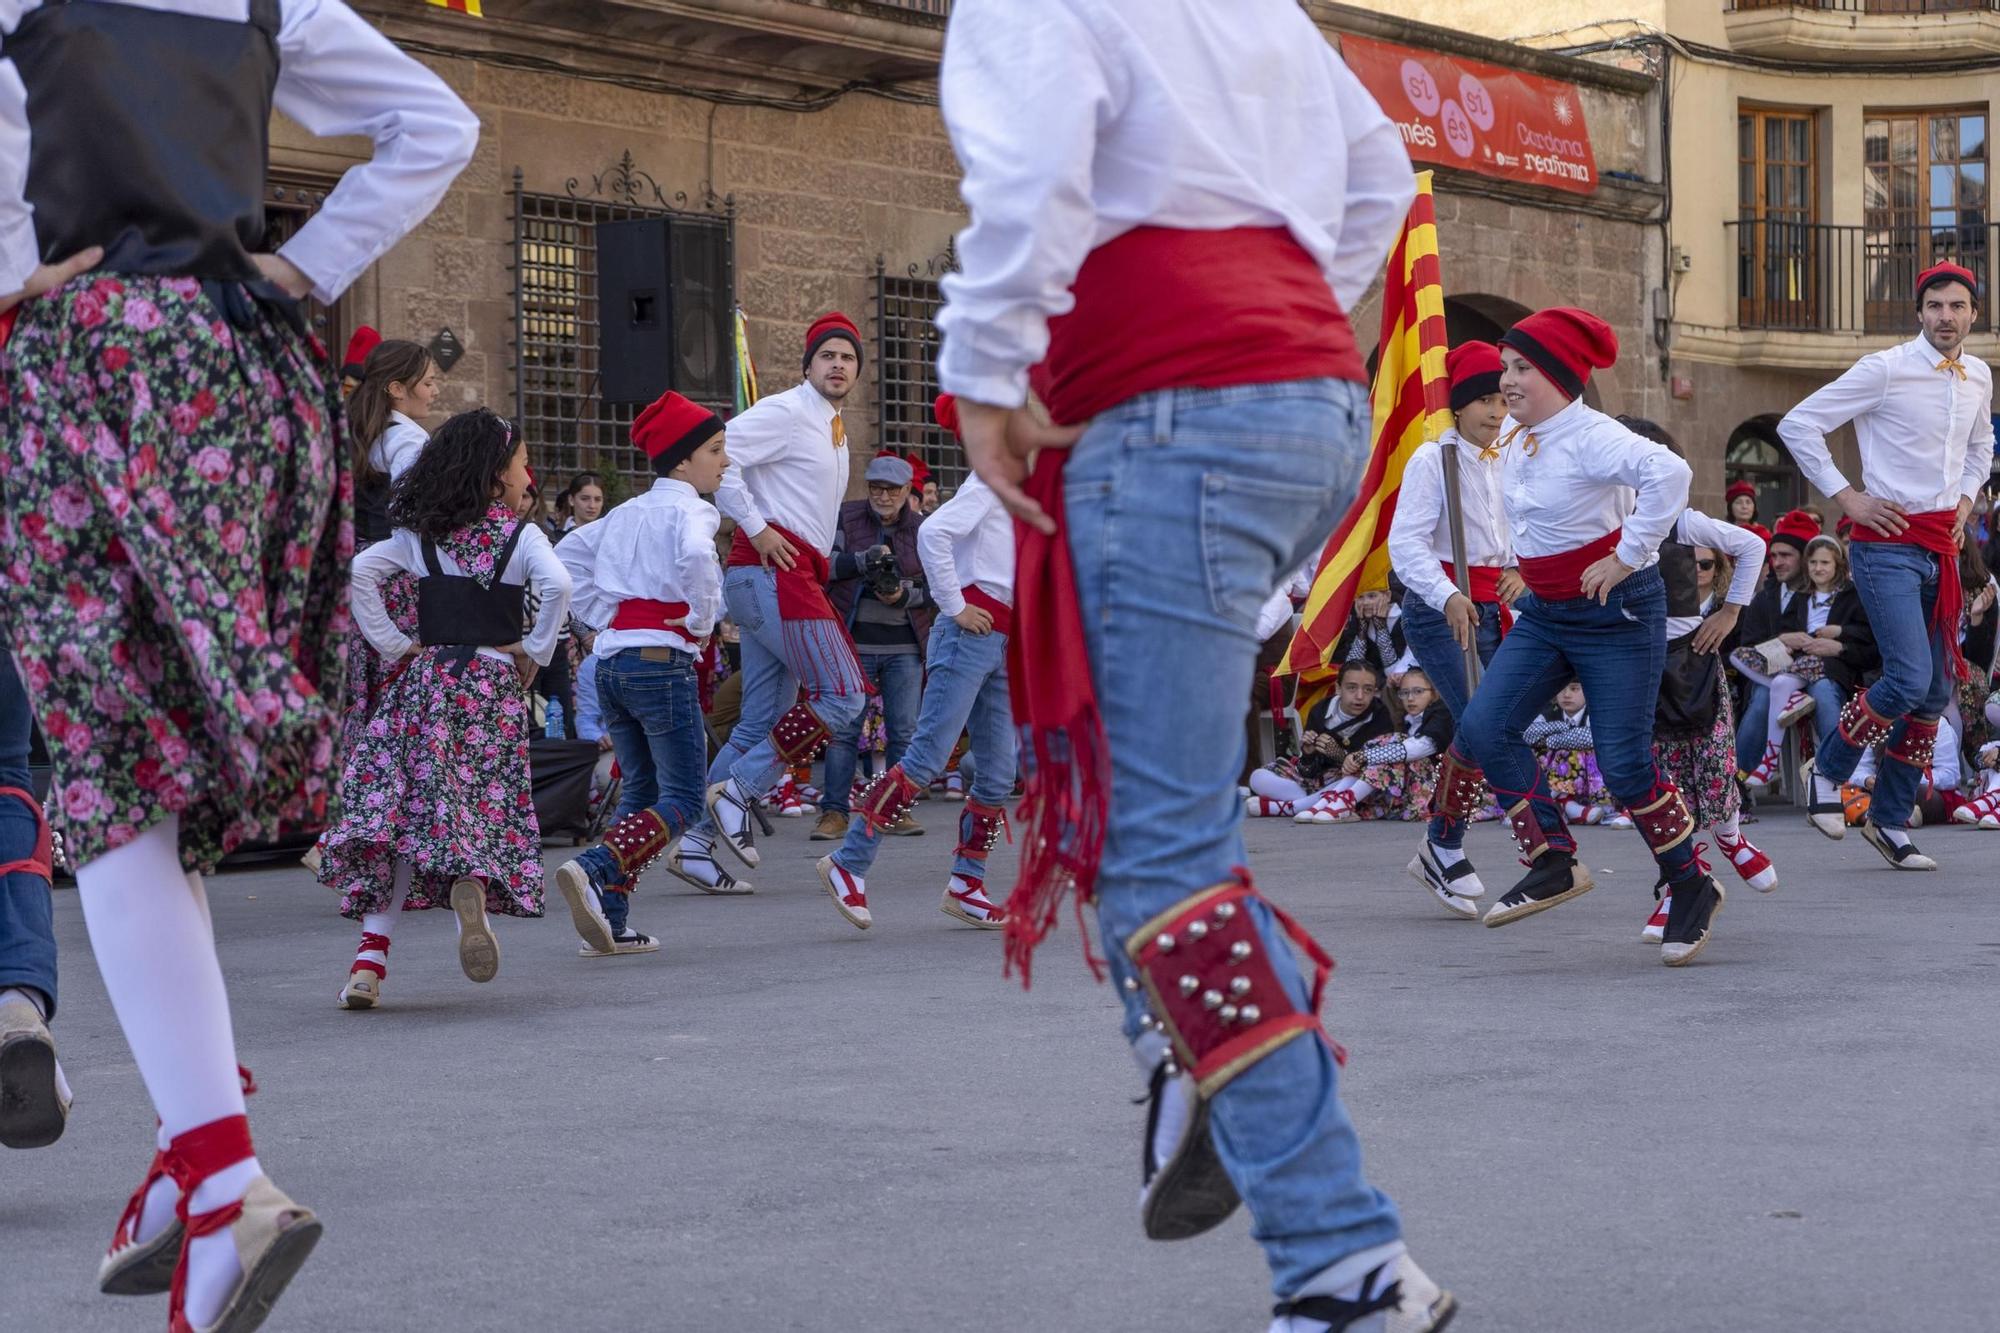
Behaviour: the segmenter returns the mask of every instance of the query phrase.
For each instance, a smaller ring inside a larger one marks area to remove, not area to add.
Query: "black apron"
[[[455,676],[461,675],[480,647],[502,647],[522,641],[525,623],[526,584],[501,581],[528,521],[520,520],[496,557],[492,584],[484,585],[469,575],[446,574],[441,567],[435,543],[426,536],[421,544],[427,572],[418,579],[418,639],[424,646],[446,649],[439,655]]]
[[[1695,631],[1668,640],[1654,723],[1654,735],[1657,740],[1686,741],[1707,735],[1715,723],[1722,677],[1720,654],[1697,654],[1692,646]],[[1659,566],[1666,593],[1668,618],[1699,616],[1701,603],[1694,547],[1668,539],[1659,547]]]

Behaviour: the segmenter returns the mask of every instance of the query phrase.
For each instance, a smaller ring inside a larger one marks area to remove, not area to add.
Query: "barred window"
[[[955,253],[949,251],[925,265],[912,265],[902,274],[892,276],[878,257],[874,306],[876,342],[875,370],[880,428],[879,448],[922,458],[946,495],[969,474],[962,448],[953,436],[936,425],[931,407],[940,390],[935,373],[939,339],[935,319],[943,301],[938,278],[957,267]]]

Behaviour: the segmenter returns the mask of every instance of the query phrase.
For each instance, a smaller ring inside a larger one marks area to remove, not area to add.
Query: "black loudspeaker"
[[[726,223],[666,218],[648,218],[598,224],[596,228],[599,298],[601,398],[608,403],[648,403],[670,388],[700,402],[727,402],[733,395]]]

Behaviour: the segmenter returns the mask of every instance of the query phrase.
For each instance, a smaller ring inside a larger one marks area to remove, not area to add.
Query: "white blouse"
[[[1440,613],[1457,587],[1440,567],[1454,558],[1444,482],[1444,449],[1458,449],[1461,509],[1468,565],[1504,567],[1513,562],[1502,493],[1503,469],[1500,454],[1482,461],[1479,448],[1463,438],[1455,428],[1448,428],[1438,441],[1421,444],[1406,463],[1387,544],[1392,567],[1405,586]]]
[[[1644,569],[1656,563],[1658,548],[1684,512],[1692,473],[1686,463],[1665,447],[1633,433],[1612,418],[1578,400],[1530,430],[1508,417],[1502,428],[1504,502],[1515,558],[1538,558],[1573,552],[1623,527],[1616,554],[1632,570]]]
[[[369,460],[375,469],[387,475],[392,484],[402,476],[416,460],[429,438],[428,433],[402,412],[391,412],[389,425],[370,447]]]
[[[316,298],[330,304],[368,267],[428,215],[474,153],[479,121],[437,75],[400,50],[340,0],[281,0],[275,108],[317,136],[365,135],[375,145],[372,159],[346,171],[323,205],[279,251],[313,281]],[[20,291],[42,258],[25,192],[33,132],[23,83],[0,46],[0,294]],[[249,0],[103,0],[155,10],[239,23],[249,21]],[[11,34],[44,0],[0,0],[0,35]]]
[[[389,538],[375,543],[355,556],[351,574],[351,600],[354,619],[372,646],[387,662],[401,658],[415,641],[398,630],[385,609],[379,583],[393,572],[407,572],[421,578],[427,571],[420,537],[411,531],[396,528]],[[528,522],[504,570],[499,571],[500,582],[525,583],[538,608],[533,626],[524,637],[523,648],[534,661],[545,666],[550,662],[571,595],[571,578],[538,525]],[[463,573],[456,561],[441,547],[437,553],[440,568],[447,574]],[[501,661],[512,660],[495,646],[480,646],[479,654]]]
[[[833,424],[840,410],[805,381],[789,390],[766,396],[727,423],[726,442],[729,464],[716,495],[716,506],[753,538],[775,522],[827,555],[832,549],[839,508],[850,478],[850,448],[833,446]]]

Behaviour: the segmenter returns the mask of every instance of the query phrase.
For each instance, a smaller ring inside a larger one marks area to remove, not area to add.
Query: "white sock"
[[[691,857],[698,858],[706,858],[711,856],[713,848],[713,834],[707,830],[691,830],[684,834],[681,842],[680,849],[683,860]]]
[[[1820,802],[1836,802],[1840,800],[1840,783],[1823,775],[1816,768],[1813,775],[1814,795]]]
[[[0,1006],[17,1000],[31,1005],[46,1023],[48,1015],[37,992],[15,987],[10,987],[0,991]]]
[[[1711,827],[1719,837],[1725,837],[1733,841],[1741,840],[1739,816],[1733,813],[1725,818],[1716,820]]]
[[[1563,808],[1566,818],[1572,821],[1584,819],[1587,813],[1584,806],[1579,802],[1573,799],[1564,801]]]
[[[1461,848],[1446,848],[1431,842],[1430,851],[1441,868],[1449,868],[1465,860],[1465,854]]]
[[[1911,840],[1906,830],[1900,828],[1877,826],[1879,832],[1892,846],[1903,847],[1910,845]]]
[[[159,1234],[173,1218],[175,1206],[179,1198],[178,1184],[170,1176],[161,1176],[148,1192],[135,1238],[140,1241],[149,1240]],[[163,1152],[169,1147],[170,1140],[163,1126],[159,1126],[156,1133],[157,1148]]]
[[[188,1247],[188,1269],[185,1310],[190,1323],[197,1328],[214,1323],[243,1275],[232,1231],[227,1228],[193,1240]],[[188,1209],[192,1217],[233,1204],[243,1197],[250,1183],[263,1172],[254,1155],[209,1176],[197,1185]]]
[[[196,895],[178,860],[178,817],[170,817],[127,844],[78,868],[79,895],[91,941],[111,1002],[169,1139],[215,1120],[245,1113],[228,1001],[203,898]]]

